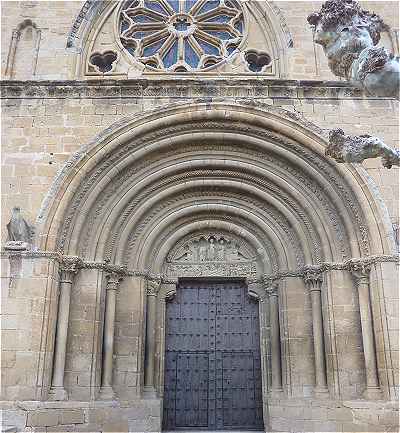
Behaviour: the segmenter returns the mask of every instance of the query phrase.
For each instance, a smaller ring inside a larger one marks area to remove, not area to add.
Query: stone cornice
[[[128,269],[125,267],[105,262],[97,262],[87,261],[75,256],[66,256],[57,252],[43,251],[13,251],[1,250],[0,257],[13,259],[17,257],[31,259],[47,258],[58,262],[62,268],[69,264],[73,266],[74,271],[78,269],[94,269],[101,270],[107,273],[112,273],[121,276],[140,276],[145,278],[149,281],[168,283],[175,283],[179,278],[171,278],[167,276],[153,273],[148,270],[144,270]],[[387,262],[400,263],[400,255],[396,254],[391,255],[374,255],[361,258],[354,258],[341,262],[324,262],[318,265],[307,265],[294,270],[285,270],[272,274],[265,274],[257,278],[247,278],[247,282],[274,283],[276,284],[279,280],[290,277],[299,277],[305,279],[309,276],[311,270],[313,274],[318,275],[334,270],[344,270],[352,273],[356,270],[361,269],[370,269],[373,264]]]
[[[258,79],[243,77],[231,78],[205,77],[200,80],[189,78],[185,80],[155,77],[146,77],[145,79],[127,80],[123,79],[117,80],[110,79],[77,81],[76,80],[42,81],[29,81],[3,80],[0,84],[2,98],[30,98],[54,98],[58,99],[69,98],[99,98],[103,99],[114,98],[151,98],[164,97],[187,98],[221,98],[292,99],[319,99],[366,98],[373,99],[355,87],[340,81]]]

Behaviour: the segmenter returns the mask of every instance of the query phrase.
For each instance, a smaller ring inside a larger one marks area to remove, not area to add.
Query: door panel
[[[173,300],[167,303],[164,407],[163,426],[167,430],[197,428],[209,430],[240,429],[263,429],[259,335],[258,303],[248,297],[245,283],[238,281],[228,281],[222,282],[208,281],[184,280],[177,286],[177,293]]]

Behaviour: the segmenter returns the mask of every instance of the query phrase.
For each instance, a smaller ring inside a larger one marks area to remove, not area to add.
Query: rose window
[[[124,3],[120,13],[119,23],[121,43],[131,56],[152,69],[182,72],[211,68],[230,56],[236,51],[243,37],[243,13],[239,2],[235,0],[129,0]]]

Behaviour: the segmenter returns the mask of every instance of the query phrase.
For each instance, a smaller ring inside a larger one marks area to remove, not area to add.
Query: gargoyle
[[[382,158],[382,162],[385,167],[390,169],[393,165],[400,166],[400,151],[392,148],[388,146],[378,138],[368,135],[352,136],[346,135],[342,129],[338,128],[330,131],[329,136],[329,146],[325,149],[325,154],[331,157],[340,163],[361,163],[366,159],[380,157]]]
[[[319,12],[312,13],[307,19],[314,29],[314,41],[322,46],[327,57],[330,69],[336,76],[345,78],[357,86],[364,89],[370,94],[375,96],[392,97],[398,98],[400,77],[399,59],[385,49],[376,47],[380,39],[380,32],[388,28],[378,15],[362,9],[355,0],[333,0],[324,2]]]

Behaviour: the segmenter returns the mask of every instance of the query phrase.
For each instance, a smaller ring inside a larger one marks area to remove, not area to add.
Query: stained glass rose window
[[[238,0],[129,0],[124,2],[120,12],[119,19],[120,39],[122,44],[132,57],[155,70],[162,70],[182,72],[207,69],[216,65],[233,54],[243,39],[244,22],[242,9]]]

